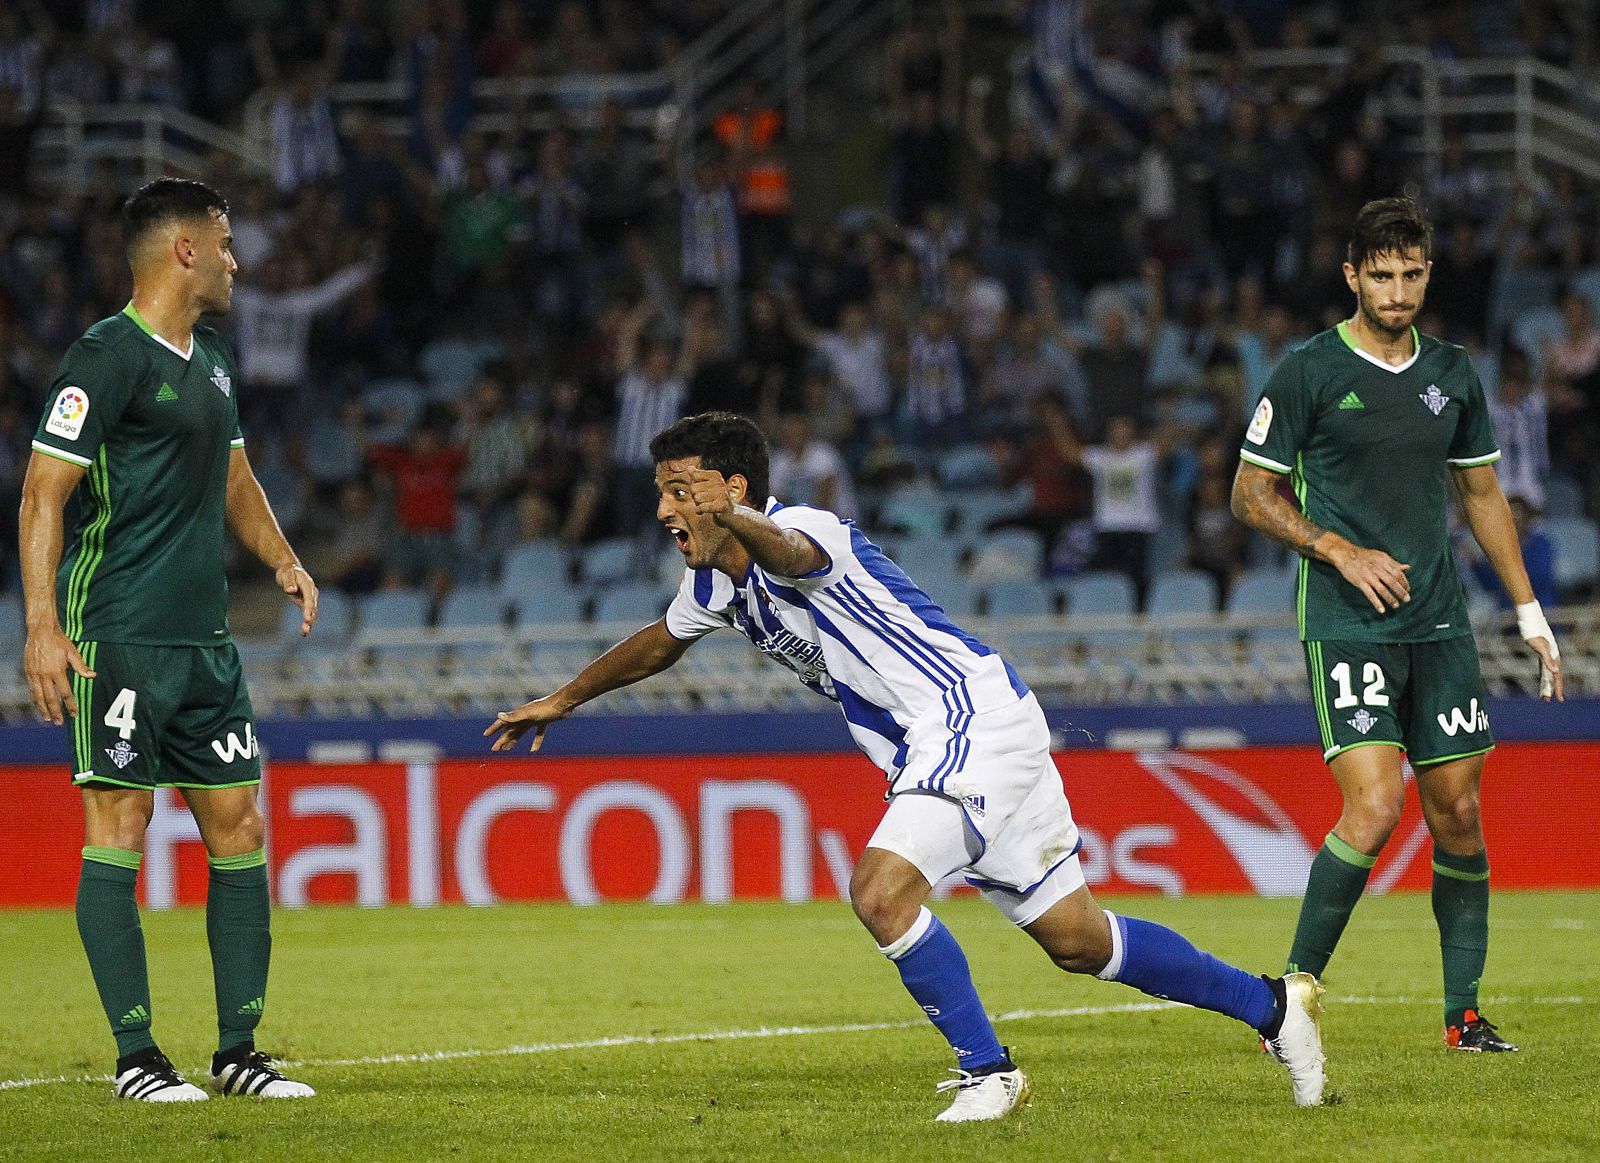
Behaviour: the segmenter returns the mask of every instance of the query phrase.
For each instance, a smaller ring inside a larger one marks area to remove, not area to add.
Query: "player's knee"
[[[880,945],[888,945],[900,937],[915,922],[922,900],[884,876],[857,876],[851,882],[851,903],[856,915]]]
[[[1380,850],[1398,825],[1404,805],[1402,799],[1391,794],[1386,790],[1375,791],[1347,800],[1344,813],[1337,830],[1340,838],[1358,850],[1371,855]]]
[[[264,822],[258,808],[252,804],[236,816],[213,824],[206,837],[208,848],[213,856],[225,856],[240,855],[260,849],[264,844]]]
[[[1053,934],[1048,952],[1054,965],[1066,972],[1080,974],[1097,974],[1109,963],[1113,951],[1110,933],[1104,914],[1097,911],[1094,915],[1084,915],[1069,926]]]
[[[1435,834],[1444,839],[1459,842],[1469,842],[1481,833],[1480,801],[1476,791],[1469,791],[1443,805],[1434,807],[1431,821]]]

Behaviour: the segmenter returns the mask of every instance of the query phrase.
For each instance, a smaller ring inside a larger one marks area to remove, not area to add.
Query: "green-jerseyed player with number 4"
[[[312,1088],[285,1077],[253,1044],[264,1003],[270,948],[268,883],[257,797],[260,763],[248,695],[226,617],[225,529],[276,572],[277,583],[302,610],[302,633],[309,633],[317,613],[317,588],[289,546],[249,465],[239,427],[234,356],[215,329],[198,324],[201,313],[229,309],[235,268],[225,200],[201,183],[164,177],[135,192],[122,211],[134,296],[122,313],[95,324],[64,356],[33,444],[19,519],[27,626],[24,667],[37,710],[56,725],[70,724],[74,783],[82,790],[86,835],[77,901],[77,926],[119,1051],[113,1089],[118,1098],[163,1102],[206,1099],[162,1054],[151,1034],[152,1007],[135,888],[156,787],[179,788],[199,827],[211,864],[206,915],[218,1011],[219,1041],[209,1074],[219,1093],[302,1098]],[[64,539],[64,505],[78,491],[77,529]]]
[[[1412,324],[1423,303],[1430,273],[1431,229],[1414,201],[1397,198],[1370,202],[1358,213],[1343,271],[1358,304],[1354,316],[1290,353],[1271,377],[1247,430],[1233,492],[1235,515],[1301,554],[1296,606],[1324,754],[1343,797],[1343,812],[1313,861],[1288,966],[1321,977],[1377,858],[1399,820],[1405,796],[1401,755],[1407,752],[1434,844],[1432,899],[1443,955],[1446,1046],[1477,1052],[1516,1051],[1480,1013],[1477,995],[1487,949],[1489,866],[1479,812],[1479,788],[1487,753],[1493,745],[1474,640],[1447,533],[1447,479],[1456,487],[1468,525],[1516,604],[1519,630],[1540,659],[1542,697],[1564,699],[1559,650],[1527,577],[1511,515],[1492,465],[1499,457],[1481,385],[1463,349],[1420,334]],[[1277,483],[1289,474],[1301,508],[1279,495]]]

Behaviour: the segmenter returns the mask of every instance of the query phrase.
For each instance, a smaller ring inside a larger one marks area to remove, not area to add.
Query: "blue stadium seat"
[[[1029,507],[1029,497],[1026,489],[977,489],[959,496],[955,504],[955,529],[970,539],[984,535],[986,527],[994,520],[1023,513]]]
[[[1294,587],[1291,574],[1282,568],[1267,566],[1248,569],[1236,579],[1228,595],[1225,608],[1227,613],[1243,615],[1256,614],[1283,614],[1294,609]]]
[[[562,581],[551,580],[524,587],[510,594],[514,623],[522,626],[578,623],[583,620],[588,598],[583,591]]]
[[[621,621],[645,623],[660,617],[671,600],[671,594],[654,582],[646,581],[629,581],[608,587],[598,593],[595,599],[593,620],[597,622]]]
[[[361,629],[366,630],[390,630],[419,629],[426,626],[429,606],[428,596],[420,590],[393,590],[376,593],[367,598],[361,605]]]
[[[499,587],[473,585],[456,587],[446,598],[441,609],[439,623],[440,627],[500,627],[505,625],[508,604],[504,593]]]
[[[897,529],[914,536],[936,536],[945,532],[951,512],[952,503],[950,497],[925,487],[915,487],[899,490],[885,500],[879,518],[880,524]]]
[[[1205,613],[1216,613],[1218,606],[1217,583],[1211,575],[1197,570],[1181,569],[1159,574],[1155,577],[1149,593],[1146,613],[1153,615]]]
[[[1044,565],[1044,548],[1042,535],[1032,529],[1018,528],[1006,528],[985,535],[975,543],[970,573],[975,580],[985,581],[1036,578],[1042,576]]]
[[[922,579],[913,577],[922,590],[952,618],[959,620],[979,615],[981,610],[982,589],[967,578],[959,575],[952,575],[940,578],[933,584],[924,584]]]
[[[989,615],[995,617],[1049,616],[1057,613],[1061,595],[1053,585],[1037,579],[1018,579],[995,582],[986,588],[986,608]]]
[[[633,538],[615,537],[594,543],[581,550],[579,558],[579,581],[590,587],[622,580],[634,575],[639,565],[638,544]]]
[[[500,347],[496,344],[447,337],[429,342],[418,355],[418,365],[428,382],[428,398],[437,401],[454,401],[464,399],[471,389],[474,381],[485,364],[500,355]]]
[[[1593,521],[1581,516],[1550,517],[1544,521],[1544,529],[1554,544],[1556,582],[1563,600],[1584,594],[1600,580],[1600,532]]]
[[[1118,615],[1132,615],[1136,608],[1136,595],[1134,586],[1130,578],[1119,572],[1091,571],[1069,579],[1066,590],[1066,612],[1073,616]]]
[[[898,541],[889,554],[895,562],[913,581],[925,589],[934,584],[958,577],[961,573],[961,560],[965,551],[961,542],[946,536],[920,536]]]
[[[1542,366],[1545,345],[1559,337],[1564,325],[1560,308],[1553,305],[1531,306],[1518,312],[1511,321],[1508,331],[1509,340],[1529,356],[1532,371],[1536,374]]]
[[[995,485],[1000,477],[1000,467],[989,447],[982,444],[965,444],[953,447],[941,455],[936,464],[936,473],[941,484],[948,489],[972,489],[985,488]]]
[[[421,384],[409,379],[392,378],[375,381],[365,388],[361,395],[361,401],[367,415],[367,437],[370,444],[395,444],[402,443],[420,418],[425,402],[425,393]]]
[[[512,595],[527,589],[547,587],[567,582],[571,575],[571,553],[566,547],[554,541],[537,541],[518,545],[506,553],[502,566],[502,588]]]

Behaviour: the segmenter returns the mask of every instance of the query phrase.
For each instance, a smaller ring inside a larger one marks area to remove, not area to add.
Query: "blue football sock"
[[[1234,967],[1198,949],[1176,931],[1148,921],[1106,913],[1113,930],[1113,954],[1110,962],[1097,976],[1134,987],[1147,994],[1222,1013],[1259,1030],[1270,1025],[1276,1017],[1277,1003],[1272,989],[1264,979]]]
[[[953,935],[929,910],[923,908],[909,931],[893,944],[879,949],[895,963],[905,987],[954,1049],[960,1069],[977,1072],[1008,1060],[976,992],[965,955]]]

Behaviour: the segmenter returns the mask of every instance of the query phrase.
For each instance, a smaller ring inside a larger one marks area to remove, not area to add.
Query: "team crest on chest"
[[[1420,393],[1419,397],[1435,416],[1440,415],[1443,409],[1450,401],[1450,397],[1442,394],[1436,384],[1430,384],[1425,393]]]
[[[226,396],[231,396],[231,379],[221,367],[214,365],[211,380]]]

